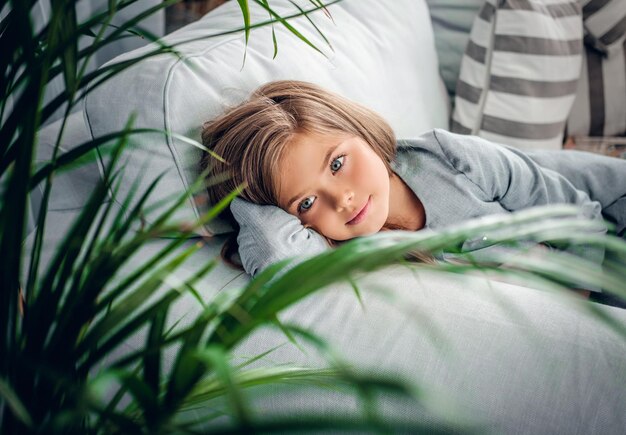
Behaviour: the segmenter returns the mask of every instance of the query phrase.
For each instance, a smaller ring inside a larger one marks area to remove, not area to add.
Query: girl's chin
[[[351,238],[360,237],[371,235],[375,234],[379,232],[383,229],[383,225],[370,225],[369,228],[364,228],[359,230],[355,232],[356,234],[351,236]]]
[[[347,241],[352,239],[369,235],[377,233],[379,231],[355,231],[348,234],[334,234],[334,237],[327,235],[323,235],[328,238],[338,242],[342,242]]]

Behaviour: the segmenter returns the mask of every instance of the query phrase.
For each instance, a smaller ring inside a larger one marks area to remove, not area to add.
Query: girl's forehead
[[[293,135],[291,143],[296,145],[304,143],[307,144],[315,144],[319,146],[331,146],[336,143],[351,140],[357,139],[361,137],[353,132],[336,130],[328,130],[326,131],[310,131],[298,132]]]
[[[307,130],[298,130],[293,134],[290,142],[294,142],[297,143],[311,141],[323,142],[334,141],[340,139],[345,139],[356,136],[354,133],[345,131],[328,129],[327,130],[319,129],[309,129]]]
[[[349,145],[356,138],[354,135],[342,133],[332,134],[308,133],[296,133],[286,145],[281,153],[280,166],[285,169],[295,166],[303,166],[307,167],[316,161],[327,160],[332,151],[343,145]]]

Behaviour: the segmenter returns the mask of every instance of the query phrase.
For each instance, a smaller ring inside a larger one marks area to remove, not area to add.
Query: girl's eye
[[[315,200],[315,196],[311,196],[306,198],[299,204],[298,208],[298,212],[301,213],[308,211],[312,206]]]
[[[341,169],[344,163],[345,155],[341,155],[332,161],[330,167],[331,171],[334,173]]]

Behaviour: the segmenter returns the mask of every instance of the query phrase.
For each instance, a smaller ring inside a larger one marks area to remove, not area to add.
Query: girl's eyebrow
[[[330,148],[329,149],[326,154],[325,157],[322,162],[321,167],[319,172],[322,173],[326,167],[326,163],[330,158],[331,156],[335,151],[344,141],[341,141],[341,142]],[[299,197],[303,196],[305,192],[302,192],[296,195],[295,195],[288,201],[287,206],[286,208],[289,209],[294,201],[296,201]]]
[[[287,205],[287,209],[289,209],[294,201],[296,201],[299,197],[303,195],[305,193],[301,193],[297,195],[296,195],[290,199]]]

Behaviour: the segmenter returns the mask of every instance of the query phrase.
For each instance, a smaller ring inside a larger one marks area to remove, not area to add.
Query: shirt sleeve
[[[237,197],[231,202],[230,209],[240,227],[237,239],[239,247],[239,253],[244,269],[249,275],[254,276],[268,266],[278,261],[293,257],[297,257],[291,267],[309,257],[320,253],[331,248],[324,237],[312,229],[304,227],[299,219],[278,207],[269,205],[258,205]]]
[[[520,150],[491,142],[475,136],[453,134],[442,130],[435,130],[435,136],[445,157],[455,169],[466,176],[482,193],[484,201],[497,201],[507,210],[512,212],[532,207],[554,204],[570,204],[578,206],[582,217],[597,221],[594,232],[600,234],[606,233],[607,228],[603,221],[601,203],[591,200],[586,192],[578,189],[566,178],[557,172],[540,166]],[[563,249],[567,252],[584,258],[594,263],[599,267],[604,258],[604,249],[596,246],[577,246]],[[590,289],[596,291],[600,289]]]

